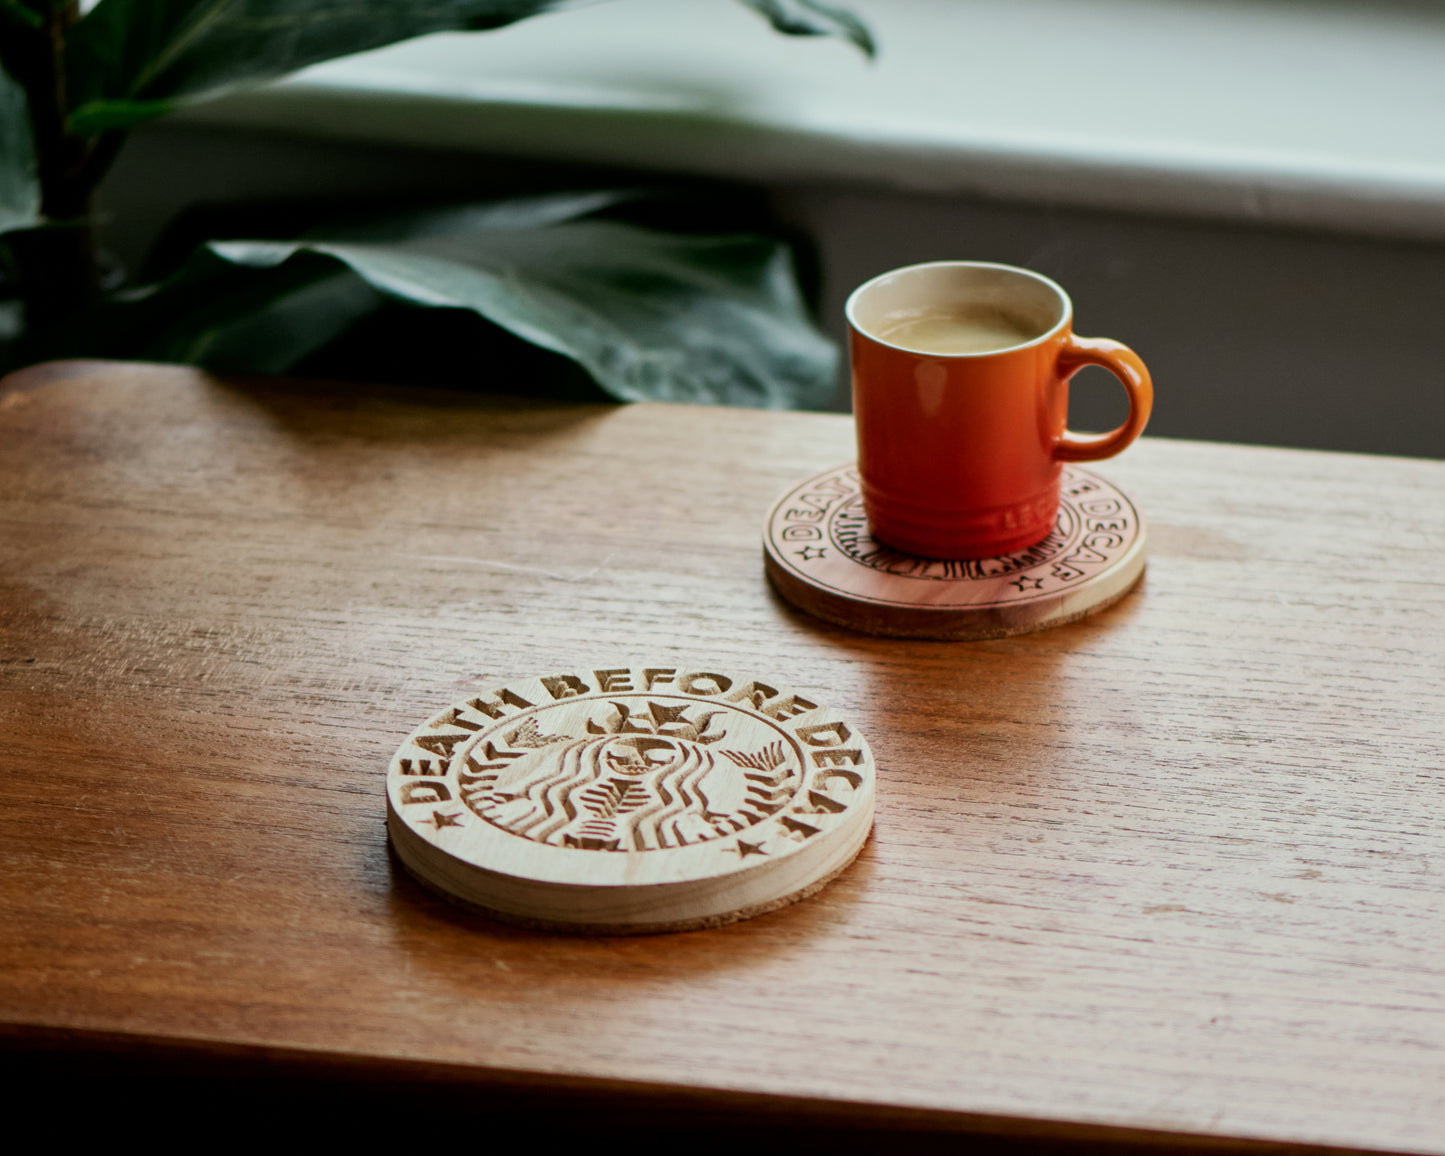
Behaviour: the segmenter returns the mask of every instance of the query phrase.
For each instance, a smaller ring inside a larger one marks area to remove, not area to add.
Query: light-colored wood
[[[772,682],[730,672],[650,664],[538,676],[472,695],[430,718],[401,745],[388,771],[387,820],[392,845],[407,868],[433,889],[499,919],[532,927],[619,934],[712,928],[774,910],[811,894],[855,859],[872,825],[875,774],[867,740],[837,712]]]
[[[1095,473],[1076,466],[1064,467],[1056,529],[1032,547],[995,558],[955,561],[922,559],[877,543],[870,533],[855,466],[848,463],[804,480],[776,501],[768,513],[763,532],[765,568],[776,589],[794,605],[826,621],[880,636],[949,640],[973,640],[1006,637],[1066,624],[1114,604],[1139,580],[1145,566],[1145,521],[1126,493]]]
[[[1271,1141],[1445,1153],[1445,463],[1141,440],[1107,470],[1149,515],[1149,576],[1111,609],[1052,631],[965,644],[859,636],[797,612],[768,588],[758,556],[758,523],[779,492],[851,456],[846,417],[673,407],[562,408],[455,395],[218,382],[187,370],[79,365],[17,374],[0,397],[0,674],[2,678],[0,1017],[13,1041],[157,1040],[188,1047],[196,1069],[217,1053],[356,1058],[397,1073],[442,1070],[519,1085],[681,1090],[746,1105],[772,1099],[895,1122],[912,1110],[975,1131]],[[656,937],[584,938],[520,930],[463,913],[415,884],[386,850],[383,771],[400,741],[442,704],[539,672],[642,664],[763,672],[856,721],[879,763],[874,833],[853,865],[809,901],[715,930]],[[436,1129],[443,1106],[417,1100],[417,1128]]]

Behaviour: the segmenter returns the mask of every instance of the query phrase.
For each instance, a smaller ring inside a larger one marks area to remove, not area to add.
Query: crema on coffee
[[[1041,330],[1016,315],[996,308],[980,306],[966,306],[904,318],[879,330],[877,336],[890,344],[918,352],[944,355],[990,353],[1026,343],[1038,336]]]

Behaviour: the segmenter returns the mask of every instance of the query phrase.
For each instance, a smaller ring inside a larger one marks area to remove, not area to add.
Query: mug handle
[[[1096,365],[1108,370],[1123,384],[1129,396],[1130,410],[1126,421],[1113,431],[1099,434],[1083,434],[1065,430],[1054,448],[1053,458],[1062,461],[1090,461],[1115,456],[1136,439],[1143,430],[1151,412],[1153,393],[1150,374],[1137,354],[1121,343],[1106,338],[1082,338],[1069,333],[1058,359],[1057,372],[1065,383],[1085,366]]]

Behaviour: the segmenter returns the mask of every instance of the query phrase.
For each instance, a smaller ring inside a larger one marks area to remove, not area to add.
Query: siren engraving
[[[529,719],[506,736],[514,751],[483,747],[493,765],[472,764],[476,772],[463,776],[463,803],[480,818],[515,835],[550,845],[601,851],[644,851],[683,846],[732,835],[760,822],[786,805],[802,787],[801,753],[795,740],[769,721],[727,704],[710,710],[679,699],[638,694],[604,699],[584,718],[580,734],[543,734],[546,713]]]

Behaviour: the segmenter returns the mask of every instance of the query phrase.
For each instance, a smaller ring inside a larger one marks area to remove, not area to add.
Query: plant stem
[[[91,210],[92,194],[119,145],[119,133],[113,139],[72,135],[67,126],[69,107],[65,56],[66,36],[81,14],[76,1],[49,9],[45,24],[6,54],[7,66],[26,89],[41,186],[41,209],[49,224],[43,227],[10,235],[9,243],[18,269],[29,329],[36,330],[51,325],[93,298],[99,290],[99,279]]]

